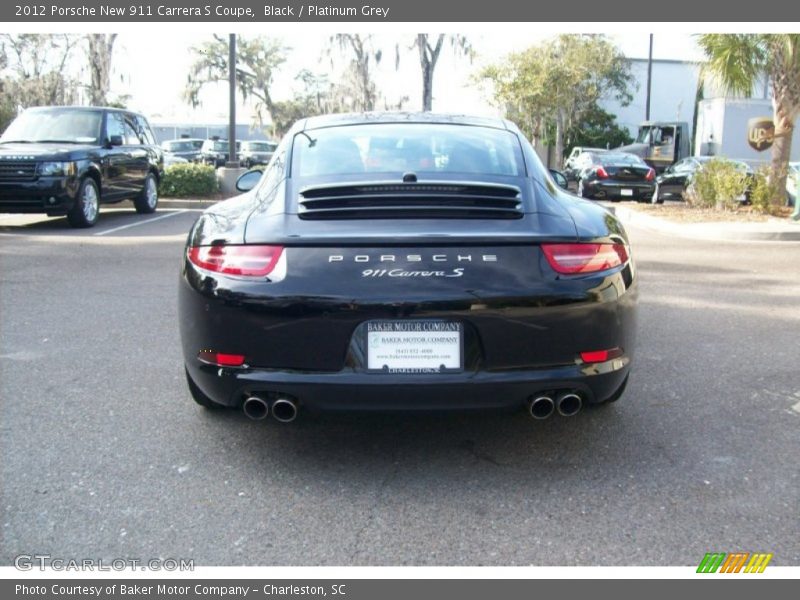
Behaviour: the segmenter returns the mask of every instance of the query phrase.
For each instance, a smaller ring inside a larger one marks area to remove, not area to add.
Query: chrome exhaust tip
[[[245,415],[252,420],[263,420],[269,415],[269,407],[266,401],[256,396],[250,396],[243,401],[242,409]]]
[[[279,398],[272,403],[272,413],[274,418],[279,422],[288,423],[294,421],[297,416],[297,406],[294,401],[286,398]]]
[[[560,395],[557,401],[556,407],[559,414],[566,417],[570,417],[575,415],[582,409],[582,399],[578,394],[571,392]]]
[[[552,398],[548,396],[539,396],[532,399],[529,406],[529,413],[534,419],[541,420],[549,418],[553,413],[555,409],[555,404]]]

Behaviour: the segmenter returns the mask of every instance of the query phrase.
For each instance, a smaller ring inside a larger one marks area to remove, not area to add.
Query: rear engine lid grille
[[[0,180],[4,181],[17,180],[33,180],[36,176],[36,162],[32,161],[14,161],[2,160],[0,163]]]
[[[497,184],[447,183],[382,183],[378,184],[355,184],[305,188],[300,193],[298,216],[303,219],[410,219],[421,218],[486,219],[517,219],[523,216],[521,193],[519,187]]]

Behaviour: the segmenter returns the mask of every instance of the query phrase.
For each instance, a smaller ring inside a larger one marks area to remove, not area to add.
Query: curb
[[[158,206],[160,208],[175,209],[198,209],[205,210],[220,201],[219,199],[187,199],[165,198],[160,198]]]
[[[663,233],[692,239],[740,241],[773,241],[796,242],[800,241],[800,224],[793,221],[743,223],[727,222],[676,223],[654,216],[643,214],[624,206],[606,205],[607,210],[617,215],[623,222],[643,227]]]

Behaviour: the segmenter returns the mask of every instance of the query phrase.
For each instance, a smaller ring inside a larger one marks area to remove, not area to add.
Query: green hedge
[[[219,191],[219,186],[215,171],[213,166],[196,163],[181,163],[167,167],[160,185],[160,196],[165,197],[178,197],[183,198],[213,195]]]
[[[747,192],[748,184],[748,178],[746,173],[734,162],[721,158],[714,158],[702,166],[697,172],[693,180],[687,189],[686,199],[692,205],[720,210],[732,210],[738,208],[740,204],[738,198]]]
[[[761,167],[755,172],[751,188],[750,197],[751,203],[754,209],[764,214],[778,214],[780,208],[786,205],[787,196],[787,192],[785,188],[779,188],[775,183],[770,166],[766,165]],[[787,176],[792,177],[791,173]]]

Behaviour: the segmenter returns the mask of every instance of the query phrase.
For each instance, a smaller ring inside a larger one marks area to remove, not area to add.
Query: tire
[[[134,205],[137,213],[142,214],[149,214],[156,211],[158,203],[158,186],[156,178],[151,171],[146,177],[143,188],[139,195],[134,200]]]
[[[590,199],[593,197],[587,193],[584,187],[582,178],[578,180],[577,189],[577,195],[584,198]]]
[[[214,410],[224,408],[223,406],[213,401],[204,394],[192,379],[188,372],[189,371],[185,368],[186,381],[192,398],[198,405],[210,410]]]
[[[98,190],[97,185],[93,179],[87,176],[81,181],[75,202],[73,206],[67,214],[67,219],[70,225],[75,228],[89,228],[94,226],[97,222],[99,215],[100,194]]]
[[[651,204],[663,204],[664,199],[660,197],[660,188],[658,184],[656,184],[652,195],[650,199]]]
[[[685,185],[681,193],[681,201],[688,204],[687,196],[691,195],[695,193],[695,189],[692,183],[687,185]]]

